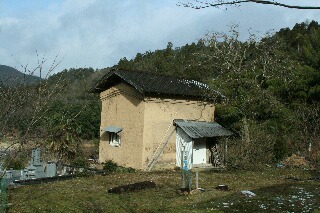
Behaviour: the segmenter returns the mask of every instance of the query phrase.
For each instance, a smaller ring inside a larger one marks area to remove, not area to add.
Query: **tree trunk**
[[[244,152],[245,154],[246,152],[246,156],[244,157],[248,157],[249,152],[250,148],[251,141],[250,137],[249,126],[248,120],[245,116],[242,120],[243,124],[243,128],[242,139],[244,143],[244,144],[243,148],[245,149]]]

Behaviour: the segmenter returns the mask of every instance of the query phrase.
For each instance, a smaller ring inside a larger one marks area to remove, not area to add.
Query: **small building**
[[[148,170],[155,165],[159,168],[168,168],[181,167],[182,160],[187,160],[189,169],[196,166],[205,166],[224,167],[226,145],[219,144],[216,137],[228,136],[233,133],[214,122],[214,112],[215,108],[214,101],[222,97],[219,92],[211,90],[208,85],[197,81],[145,72],[141,72],[118,70],[114,70],[109,72],[91,88],[90,92],[99,93],[102,104],[99,153],[99,162],[111,160],[122,166]]]

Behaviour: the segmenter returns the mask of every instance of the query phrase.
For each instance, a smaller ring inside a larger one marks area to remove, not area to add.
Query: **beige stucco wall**
[[[102,103],[101,121],[100,132],[99,161],[104,162],[108,160],[112,160],[122,166],[137,168],[142,168],[142,155],[143,145],[142,141],[143,137],[144,115],[144,103],[141,95],[131,87],[125,84],[119,84],[101,93],[100,96]],[[121,135],[121,147],[113,147],[109,145],[109,139],[108,134],[103,129],[108,126],[118,126],[123,128]]]
[[[99,94],[102,104],[100,135],[101,137],[99,149],[99,161],[104,162],[108,160],[112,160],[121,166],[132,167],[138,169],[144,169],[147,164],[152,157],[154,152],[160,144],[165,142],[168,138],[170,134],[175,128],[173,125],[173,119],[180,119],[204,121],[213,121],[214,117],[214,107],[213,103],[193,100],[187,100],[179,98],[173,98],[169,99],[165,98],[144,97],[132,87],[125,84],[119,84]],[[174,132],[162,155],[161,155],[155,168],[174,168],[176,160],[176,146],[175,148],[176,133]],[[121,147],[113,147],[109,145],[109,139],[108,134],[103,130],[108,126],[116,126],[124,128],[121,134]]]
[[[173,119],[181,119],[203,121],[214,121],[214,105],[211,103],[201,101],[177,99],[153,98],[145,98],[144,117],[144,129],[143,140],[144,144],[143,155],[143,167],[149,162],[160,143],[164,143],[168,139],[170,134],[175,128],[173,125]],[[176,161],[176,133],[174,132],[162,155],[161,155],[155,168],[174,168]]]

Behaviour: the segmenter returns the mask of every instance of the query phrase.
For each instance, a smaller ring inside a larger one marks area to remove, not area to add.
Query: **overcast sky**
[[[130,59],[135,57],[136,53],[165,48],[168,42],[172,42],[175,48],[189,43],[196,42],[208,32],[227,32],[230,25],[239,24],[239,30],[243,39],[248,35],[247,31],[264,33],[270,30],[276,31],[285,27],[293,27],[295,23],[300,23],[310,19],[320,22],[320,10],[296,10],[277,7],[253,4],[244,4],[240,8],[232,7],[225,9],[210,8],[199,10],[175,6],[179,0],[93,0],[0,0],[0,64],[7,65],[20,69],[20,65],[27,65],[31,68],[36,66],[38,58],[43,56],[48,60],[46,64],[51,64],[57,54],[62,60],[55,73],[64,69],[85,67],[102,68],[113,66],[123,57]],[[283,3],[293,3],[299,5],[312,5],[320,6],[320,0],[278,0]]]

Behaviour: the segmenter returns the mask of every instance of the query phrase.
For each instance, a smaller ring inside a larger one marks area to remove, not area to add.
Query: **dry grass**
[[[306,210],[309,212],[320,208],[320,181],[307,181],[306,179],[314,177],[315,173],[303,170],[291,169],[264,168],[263,171],[247,171],[199,172],[199,187],[207,189],[205,192],[184,196],[176,192],[181,187],[181,181],[180,172],[174,171],[153,172],[147,173],[140,172],[134,173],[115,173],[105,176],[98,175],[78,178],[70,180],[45,184],[28,186],[23,186],[19,188],[9,190],[9,202],[13,205],[9,208],[9,212],[159,212],[215,212],[222,211],[233,212],[238,211],[242,212],[246,211],[253,212],[288,211],[302,212]],[[126,184],[139,182],[141,181],[153,181],[157,184],[157,188],[143,190],[129,193],[115,194],[108,193],[107,190],[113,187]],[[241,190],[250,190],[258,195],[250,199],[241,194]],[[213,188],[220,184],[225,184],[229,186],[230,191],[219,191]],[[287,177],[295,177],[306,181],[300,181],[288,180]],[[296,196],[303,196],[307,199],[295,200]],[[288,201],[293,198],[292,202]],[[304,201],[304,205],[300,203]]]

